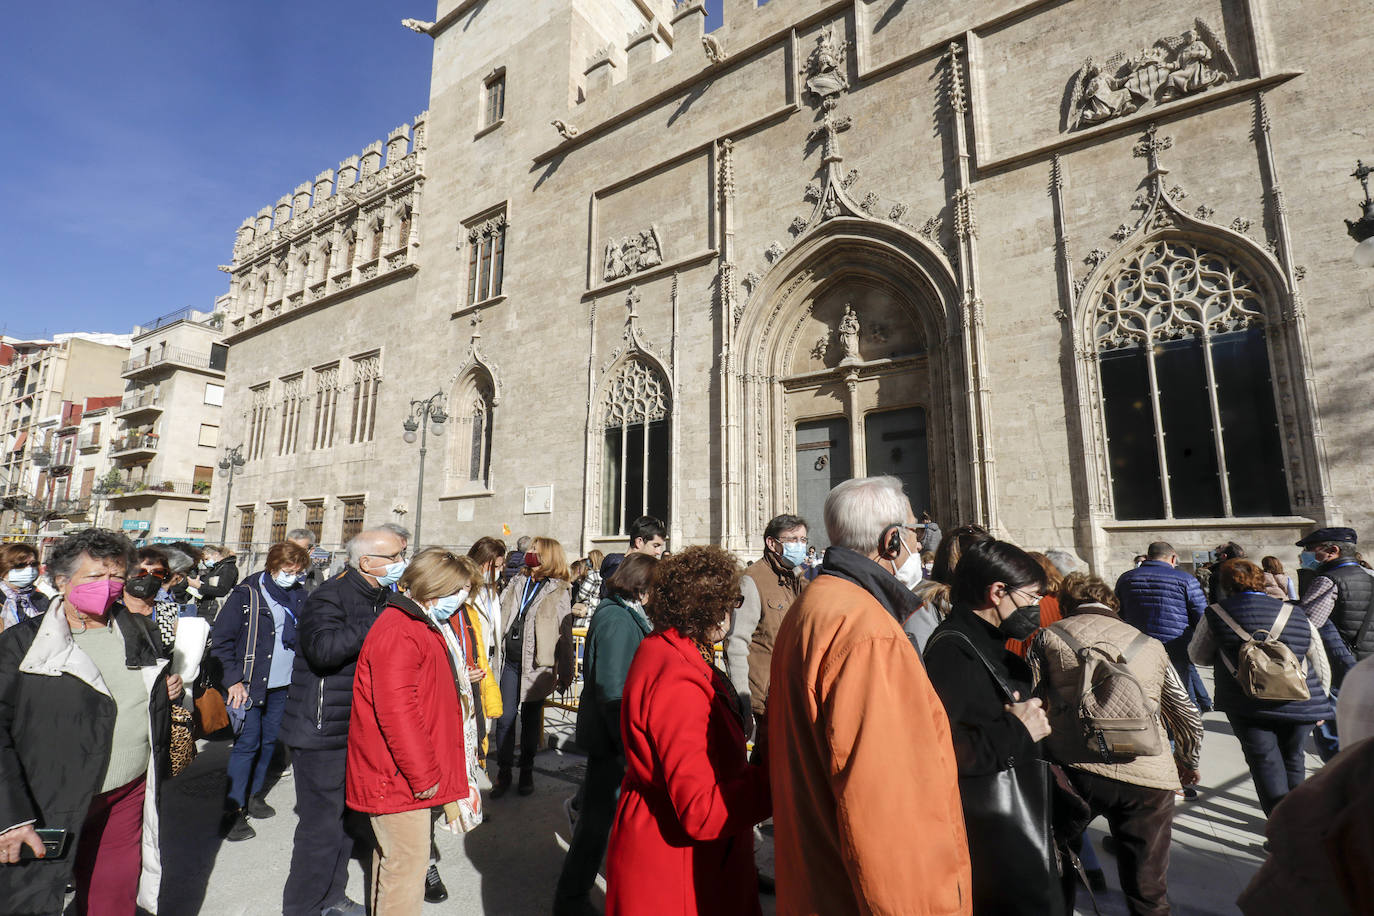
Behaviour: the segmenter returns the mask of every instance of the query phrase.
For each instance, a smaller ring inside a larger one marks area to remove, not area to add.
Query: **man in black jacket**
[[[364,916],[364,907],[346,897],[347,863],[354,842],[345,825],[345,767],[355,665],[364,640],[373,622],[385,607],[392,586],[406,568],[405,542],[390,531],[375,529],[359,533],[349,542],[349,563],[343,574],[324,583],[309,596],[298,617],[296,654],[280,740],[291,748],[299,819],[295,835],[290,868],[283,894],[283,916]]]

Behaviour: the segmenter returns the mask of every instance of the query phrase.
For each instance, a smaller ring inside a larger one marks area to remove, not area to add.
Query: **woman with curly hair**
[[[715,546],[694,546],[662,559],[655,569],[646,611],[655,629],[638,647],[625,683],[621,713],[626,769],[607,857],[607,916],[648,913],[760,914],[751,829],[771,814],[767,766],[747,763],[744,725],[733,689],[715,663],[715,644],[724,636],[730,613],[741,603],[739,563],[729,553]]]

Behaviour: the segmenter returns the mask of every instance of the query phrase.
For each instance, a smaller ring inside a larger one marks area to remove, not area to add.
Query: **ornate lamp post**
[[[1374,201],[1371,197],[1369,187],[1369,176],[1374,173],[1374,168],[1357,160],[1357,168],[1351,175],[1360,182],[1364,192],[1364,199],[1362,203],[1362,217],[1358,220],[1346,220],[1348,232],[1358,243],[1353,256],[1357,266],[1364,268],[1374,267]]]
[[[227,477],[225,504],[221,529],[221,543],[227,544],[228,540],[229,510],[232,492],[232,487],[234,476],[238,469],[243,467],[246,462],[242,454],[242,444],[227,450],[218,463],[220,477]]]
[[[425,400],[411,400],[411,414],[403,421],[404,433],[403,438],[408,443],[415,443],[417,430],[420,434],[420,454],[415,520],[414,543],[417,549],[421,546],[424,475],[424,469],[427,446],[428,423],[432,423],[436,436],[442,434],[442,426],[448,418],[442,406],[442,392],[437,392]]]

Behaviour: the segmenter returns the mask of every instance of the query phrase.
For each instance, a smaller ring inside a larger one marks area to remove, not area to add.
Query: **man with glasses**
[[[747,722],[752,714],[759,736],[765,732],[764,719],[773,646],[779,626],[788,609],[806,584],[804,562],[809,544],[807,522],[797,515],[782,514],[772,519],[765,528],[763,556],[748,567],[741,582],[742,603],[734,615],[726,638],[725,655],[727,673],[740,699],[741,709]]]
[[[1304,591],[1299,605],[1322,637],[1332,671],[1331,697],[1337,698],[1346,673],[1359,661],[1374,654],[1374,575],[1356,559],[1357,533],[1350,527],[1319,528],[1296,543],[1303,550],[1302,566],[1315,572]],[[1327,720],[1314,730],[1313,739],[1324,762],[1329,761],[1339,751],[1340,743],[1335,721]]]

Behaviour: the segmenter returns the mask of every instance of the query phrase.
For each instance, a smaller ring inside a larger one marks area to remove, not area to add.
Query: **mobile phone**
[[[66,828],[55,828],[40,827],[34,829],[38,835],[45,848],[45,859],[60,858],[66,853],[68,841],[68,832]],[[20,860],[35,859],[33,851],[26,843],[20,846]]]

